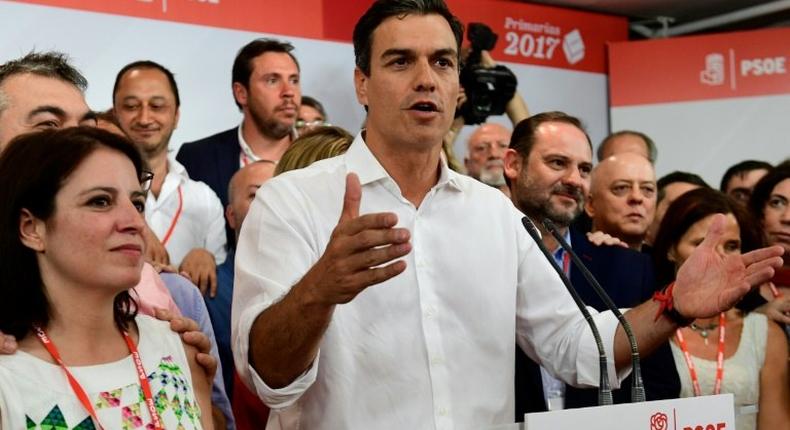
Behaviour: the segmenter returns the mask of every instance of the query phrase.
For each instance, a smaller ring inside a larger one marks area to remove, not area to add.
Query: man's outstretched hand
[[[324,253],[303,279],[305,283],[315,286],[312,290],[320,301],[330,305],[346,303],[352,300],[367,287],[383,282],[405,271],[406,263],[402,261],[393,261],[408,254],[411,250],[409,230],[396,228],[397,216],[393,213],[377,213],[360,215],[361,187],[357,174],[349,173],[346,179],[346,188],[341,215]]]
[[[782,265],[783,248],[779,246],[763,248],[740,255],[721,256],[715,248],[724,232],[725,215],[716,214],[705,238],[680,268],[677,274],[673,293],[675,309],[683,316],[689,318],[708,318],[733,307],[753,286],[757,286],[771,279],[775,269]]]

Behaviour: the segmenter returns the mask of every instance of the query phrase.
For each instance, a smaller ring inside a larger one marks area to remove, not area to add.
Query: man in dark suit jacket
[[[570,236],[571,244],[620,308],[639,304],[652,294],[655,282],[649,257],[620,246],[594,246],[585,235],[569,231],[570,224],[582,211],[585,197],[589,191],[592,166],[592,148],[590,140],[578,119],[559,112],[548,112],[531,117],[517,125],[504,159],[505,172],[514,204],[534,221],[543,234],[543,242],[550,251],[557,252],[559,245],[553,237],[543,229],[540,221],[547,218],[553,221],[563,234]],[[515,385],[516,393],[516,420],[521,421],[525,412],[546,411],[540,367],[517,348]],[[604,309],[603,304],[577,269],[570,265],[566,270],[585,303],[598,309]],[[588,390],[565,389],[566,406],[579,406],[585,403]],[[593,404],[597,403],[597,390],[592,389]],[[628,381],[624,381],[624,393],[628,393]],[[680,391],[678,380],[675,395]]]
[[[231,177],[242,166],[261,159],[277,161],[290,145],[301,99],[301,91],[299,83],[299,65],[292,53],[292,44],[271,39],[257,39],[241,48],[234,61],[232,73],[232,86],[234,98],[243,115],[242,125],[206,138],[182,145],[176,158],[186,169],[191,179],[206,182],[219,197],[224,208],[228,203],[227,190]],[[228,244],[235,244],[233,232],[226,222]]]
[[[186,143],[181,146],[176,158],[186,169],[191,179],[205,182],[217,195],[225,208],[228,203],[228,185],[233,175],[240,167],[240,160],[241,148],[238,137],[239,127],[235,127],[191,143]]]

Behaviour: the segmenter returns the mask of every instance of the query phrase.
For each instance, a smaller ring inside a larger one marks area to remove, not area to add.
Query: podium
[[[696,397],[573,409],[526,414],[523,423],[519,423],[494,427],[490,430],[571,430],[575,429],[586,430],[735,430],[734,399],[732,394]]]

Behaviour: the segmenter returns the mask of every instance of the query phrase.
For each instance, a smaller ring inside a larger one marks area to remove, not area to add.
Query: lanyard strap
[[[245,151],[242,148],[241,155],[241,162],[243,168],[249,164],[249,159]]]
[[[54,344],[43,329],[35,324],[33,328],[36,335],[42,344],[56,362],[61,368],[66,376],[73,391],[82,405],[99,428],[103,428],[100,423],[96,413],[86,393],[79,383],[65,365],[57,349]],[[122,335],[131,353],[138,376],[139,382],[142,388],[146,404],[155,430],[162,430],[162,425],[153,400],[151,389],[136,346],[128,334],[123,330]]]
[[[149,382],[147,377],[137,348],[133,341],[126,331],[122,331],[122,334],[132,356],[138,376],[140,385],[143,391],[145,402],[152,420],[152,424],[156,430],[161,430],[163,427],[156,409]]]
[[[720,394],[723,377],[723,370],[725,342],[725,324],[726,322],[724,312],[719,315],[719,340],[717,354],[717,364],[713,395]],[[676,332],[677,339],[684,356],[692,381],[693,388],[695,396],[701,396],[701,390],[696,370],[683,335],[679,328]]]
[[[178,197],[178,207],[173,219],[161,242],[164,247],[167,244],[172,235],[174,229],[181,215],[183,207],[183,197],[182,192],[180,184],[177,189]]]

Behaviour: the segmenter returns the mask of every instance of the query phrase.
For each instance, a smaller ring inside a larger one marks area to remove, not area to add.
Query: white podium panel
[[[575,409],[527,414],[522,428],[526,430],[571,429],[597,430],[735,430],[734,401],[732,393],[721,395],[676,399]]]

